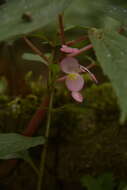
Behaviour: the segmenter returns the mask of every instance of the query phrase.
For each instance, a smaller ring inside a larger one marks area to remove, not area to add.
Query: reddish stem
[[[63,15],[61,14],[60,13],[58,17],[59,21],[59,26],[60,30],[59,33],[60,31],[61,43],[64,44],[65,44],[65,40],[64,29],[63,19]]]
[[[77,39],[70,41],[66,42],[66,45],[71,46],[83,41],[89,38],[87,37],[89,36],[82,36]]]
[[[93,67],[97,65],[94,63],[92,63],[87,66],[86,67],[87,69],[91,69]]]
[[[34,52],[41,57],[43,58],[41,59],[43,59],[48,63],[46,64],[50,64],[50,62],[46,56],[42,53],[43,52],[39,50],[27,37],[24,37],[24,38],[25,41],[28,45],[33,51]]]
[[[40,107],[38,109],[33,116],[29,123],[28,123],[27,127],[22,134],[22,135],[27,136],[32,136],[37,130],[39,125],[43,119],[45,115],[46,111],[46,107],[48,106],[49,102],[49,97],[46,97],[45,101],[41,103]]]
[[[94,47],[92,46],[94,45],[90,44],[80,49],[78,52],[74,53],[68,54],[69,57],[73,57],[78,55]]]

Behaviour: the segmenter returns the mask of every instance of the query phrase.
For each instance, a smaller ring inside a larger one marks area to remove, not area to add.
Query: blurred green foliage
[[[82,183],[85,188],[86,186],[88,190],[113,190],[115,185],[113,177],[111,173],[107,173],[105,174],[104,174],[95,178],[96,177],[88,176],[84,176],[82,179]]]
[[[1,19],[0,24],[1,28],[0,35],[0,41],[6,40],[20,35],[24,35],[28,33],[32,32],[45,26],[50,22],[56,18],[59,13],[63,12],[66,7],[67,9],[68,3],[71,3],[71,0],[65,1],[67,0],[60,0],[62,1],[56,0],[51,0],[53,1],[47,0],[38,0],[34,1],[28,0],[27,1],[23,0],[19,1],[15,0],[11,0],[0,6],[0,15]]]
[[[90,31],[90,36],[92,43],[93,43],[96,54],[99,61],[105,74],[108,76],[111,81],[115,91],[118,98],[118,102],[120,106],[122,112],[121,117],[121,119],[122,123],[125,119],[127,114],[127,105],[126,96],[127,98],[126,86],[127,74],[126,76],[127,71],[127,67],[126,63],[127,59],[127,50],[126,52],[127,39],[123,36],[119,34],[115,31],[116,32],[108,32],[104,30],[98,30],[94,29]]]

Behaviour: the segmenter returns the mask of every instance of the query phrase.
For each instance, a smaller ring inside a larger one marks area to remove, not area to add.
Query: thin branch
[[[86,67],[87,69],[91,69],[93,67],[97,65],[94,63],[92,63],[87,66]]]
[[[34,52],[41,57],[43,58],[41,59],[43,59],[48,63],[46,64],[50,64],[50,62],[48,58],[34,45],[27,37],[23,37],[23,38],[28,45],[33,51]]]
[[[68,54],[69,57],[73,57],[78,55],[88,50],[93,48],[93,45],[91,44],[88,45],[82,48],[77,52],[75,53]]]
[[[66,45],[71,46],[83,41],[89,38],[87,37],[89,36],[80,36],[79,38],[71,41],[66,42]]]
[[[64,29],[63,19],[63,15],[61,14],[58,15],[59,25],[60,30],[59,33],[60,31],[61,43],[64,44],[65,44],[65,40]]]
[[[42,153],[41,156],[40,171],[39,177],[38,180],[37,189],[40,190],[43,188],[41,187],[42,185],[44,174],[45,165],[46,159],[47,154],[48,142],[46,142],[43,147]],[[51,117],[52,109],[53,101],[54,91],[52,91],[50,98],[49,105],[48,114],[46,127],[45,136],[48,141],[50,131],[51,123]]]

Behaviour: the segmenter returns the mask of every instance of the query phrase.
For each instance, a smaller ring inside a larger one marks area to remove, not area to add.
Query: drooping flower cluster
[[[69,57],[64,58],[60,63],[60,66],[62,71],[67,74],[65,77],[65,83],[67,87],[71,92],[72,97],[79,102],[82,102],[83,101],[83,97],[82,96],[79,92],[83,87],[84,85],[84,81],[83,77],[79,74],[80,72],[80,70],[78,62],[75,58]]]
[[[93,73],[92,73],[85,67],[79,64],[78,60],[73,57],[66,56],[60,63],[60,67],[63,72],[67,74],[61,79],[65,80],[65,84],[66,84],[68,90],[71,91],[71,95],[77,102],[81,102],[83,101],[83,97],[80,91],[82,90],[85,84],[84,79],[81,74],[83,72],[88,72],[92,80],[97,83],[97,81]],[[61,49],[61,51],[68,53],[72,53],[80,51],[79,50],[75,48],[74,49],[69,47],[65,45],[63,45]]]

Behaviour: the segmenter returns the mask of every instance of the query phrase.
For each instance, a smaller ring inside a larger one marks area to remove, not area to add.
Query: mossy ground
[[[81,105],[72,102],[68,104],[68,96],[63,97],[66,93],[61,93],[58,98],[56,91],[56,100],[54,104],[52,127],[49,143],[49,148],[45,173],[45,181],[43,189],[48,190],[69,190],[71,189],[78,190],[82,189],[80,181],[81,177],[88,174],[93,175],[99,175],[105,172],[112,172],[115,178],[121,180],[127,180],[127,132],[126,122],[123,126],[119,124],[120,113],[116,97],[110,84],[109,83],[105,83],[97,87],[93,85],[84,91],[85,102]],[[17,98],[12,100],[10,97],[2,96],[0,98],[0,104],[1,108],[0,113],[0,128],[1,132],[21,132],[25,127],[37,108],[40,102],[40,97],[33,94],[23,98]],[[6,184],[6,189],[24,189],[28,189],[27,183],[30,179],[31,183],[31,190],[35,188],[36,182],[36,178],[27,164],[21,162],[12,176],[8,176],[8,180],[4,179],[1,180],[1,184]],[[33,158],[38,165],[40,153],[40,148],[32,150]],[[44,126],[43,122],[42,126]]]

